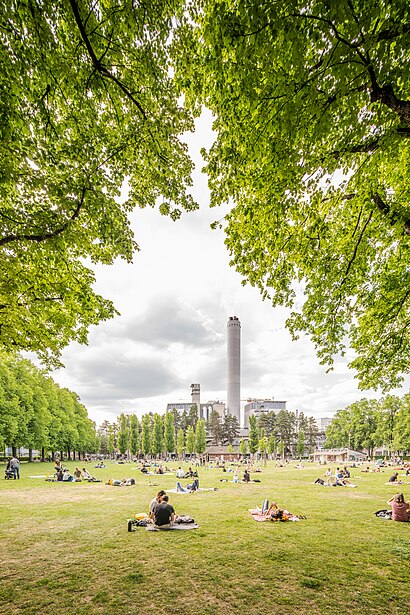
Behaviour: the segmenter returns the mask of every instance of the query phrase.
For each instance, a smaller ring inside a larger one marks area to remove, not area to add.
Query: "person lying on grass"
[[[396,494],[387,502],[392,508],[392,518],[394,521],[405,522],[410,522],[410,502],[405,502],[404,496],[401,492],[400,494]]]
[[[193,492],[198,490],[199,488],[199,479],[196,478],[192,483],[193,484],[187,484],[185,489],[182,485],[180,481],[177,481],[176,486],[176,488],[177,492],[182,493]]]
[[[272,502],[269,507],[268,499],[263,501],[262,508],[262,512],[266,517],[272,521],[282,521],[297,520],[304,517],[299,517],[295,515],[288,510],[279,508],[276,502]]]
[[[105,484],[107,485],[114,486],[128,486],[135,485],[135,479],[133,478],[127,478],[129,479],[124,478],[123,480],[115,479],[110,478]]]

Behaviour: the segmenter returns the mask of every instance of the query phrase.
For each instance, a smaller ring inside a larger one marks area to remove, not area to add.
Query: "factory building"
[[[267,414],[273,411],[273,412],[277,413],[282,410],[286,410],[286,401],[278,401],[273,399],[248,399],[248,400],[244,407],[244,427],[247,428],[249,427],[249,416],[254,415],[258,420],[263,414]]]

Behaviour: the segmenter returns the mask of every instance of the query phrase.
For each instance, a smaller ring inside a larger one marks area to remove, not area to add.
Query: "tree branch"
[[[378,193],[371,193],[371,198],[381,213],[386,216],[390,217],[392,225],[398,222],[399,218],[395,215],[391,213],[391,209],[388,203],[385,202]],[[403,222],[404,232],[406,235],[410,235],[410,220],[404,220]]]
[[[100,59],[96,56],[86,31],[79,12],[78,6],[75,0],[69,0],[74,16],[76,22],[82,38],[93,64],[96,70],[103,76],[107,77],[113,81],[136,106],[145,120],[148,118],[141,104],[137,101],[132,93],[126,86],[109,71],[107,67],[102,64]]]
[[[72,221],[74,221],[79,215],[84,203],[85,194],[88,188],[83,188],[81,198],[76,208],[71,216],[62,226],[57,229],[53,231],[45,232],[37,234],[20,234],[10,235],[0,239],[0,246],[8,244],[12,242],[25,240],[29,241],[33,241],[40,242],[56,237],[64,232]]]
[[[377,41],[386,40],[391,40],[397,38],[403,34],[407,34],[410,30],[410,23],[403,23],[401,24],[394,24],[391,28],[380,31],[377,36]]]

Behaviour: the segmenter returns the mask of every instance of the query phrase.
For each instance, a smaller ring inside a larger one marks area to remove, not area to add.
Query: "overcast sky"
[[[212,145],[211,119],[206,116],[199,121],[196,133],[188,141],[196,167],[193,194],[200,206],[199,211],[186,214],[177,223],[160,215],[157,210],[137,210],[132,215],[132,224],[140,249],[131,265],[119,261],[112,266],[96,266],[97,291],[114,302],[121,316],[91,328],[88,346],[70,345],[63,354],[64,369],[54,372],[53,379],[79,394],[91,417],[99,425],[104,420],[114,421],[121,412],[141,414],[150,411],[164,413],[167,402],[190,401],[190,383],[201,384],[201,402],[217,399],[226,402],[226,327],[229,316],[237,315],[242,325],[241,398],[273,398],[287,401],[287,408],[318,417],[331,416],[335,411],[363,397],[379,397],[374,391],[359,391],[352,371],[347,368],[349,358],[336,360],[334,372],[326,374],[326,368],[320,365],[311,342],[305,337],[294,343],[284,327],[287,312],[262,301],[257,289],[241,285],[241,277],[230,265],[222,230],[210,230],[210,223],[224,215],[225,210],[209,208],[209,194],[206,178],[201,172],[200,148]],[[408,387],[395,393],[402,394],[408,391]]]

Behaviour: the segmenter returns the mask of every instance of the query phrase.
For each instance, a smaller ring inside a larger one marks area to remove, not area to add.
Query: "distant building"
[[[316,451],[313,454],[313,461],[324,463],[335,463],[358,462],[366,461],[368,455],[346,448],[341,448],[339,449],[331,449]]]
[[[321,418],[317,419],[318,428],[320,432],[324,432],[331,423],[333,419],[328,417],[323,417],[325,418]]]
[[[249,416],[254,415],[258,420],[263,414],[267,414],[273,411],[276,413],[280,412],[282,410],[286,410],[286,401],[277,401],[273,399],[249,399],[244,408],[244,427],[247,428],[249,427]]]
[[[213,410],[217,412],[223,418],[226,413],[226,407],[224,403],[219,401],[212,400],[205,403],[200,403],[200,410],[198,414],[199,418],[202,418],[208,421]],[[195,405],[198,409],[198,405],[191,402],[177,402],[175,403],[168,403],[166,408],[166,412],[171,411],[174,409],[181,413],[184,411],[187,413],[189,413],[192,406]]]

